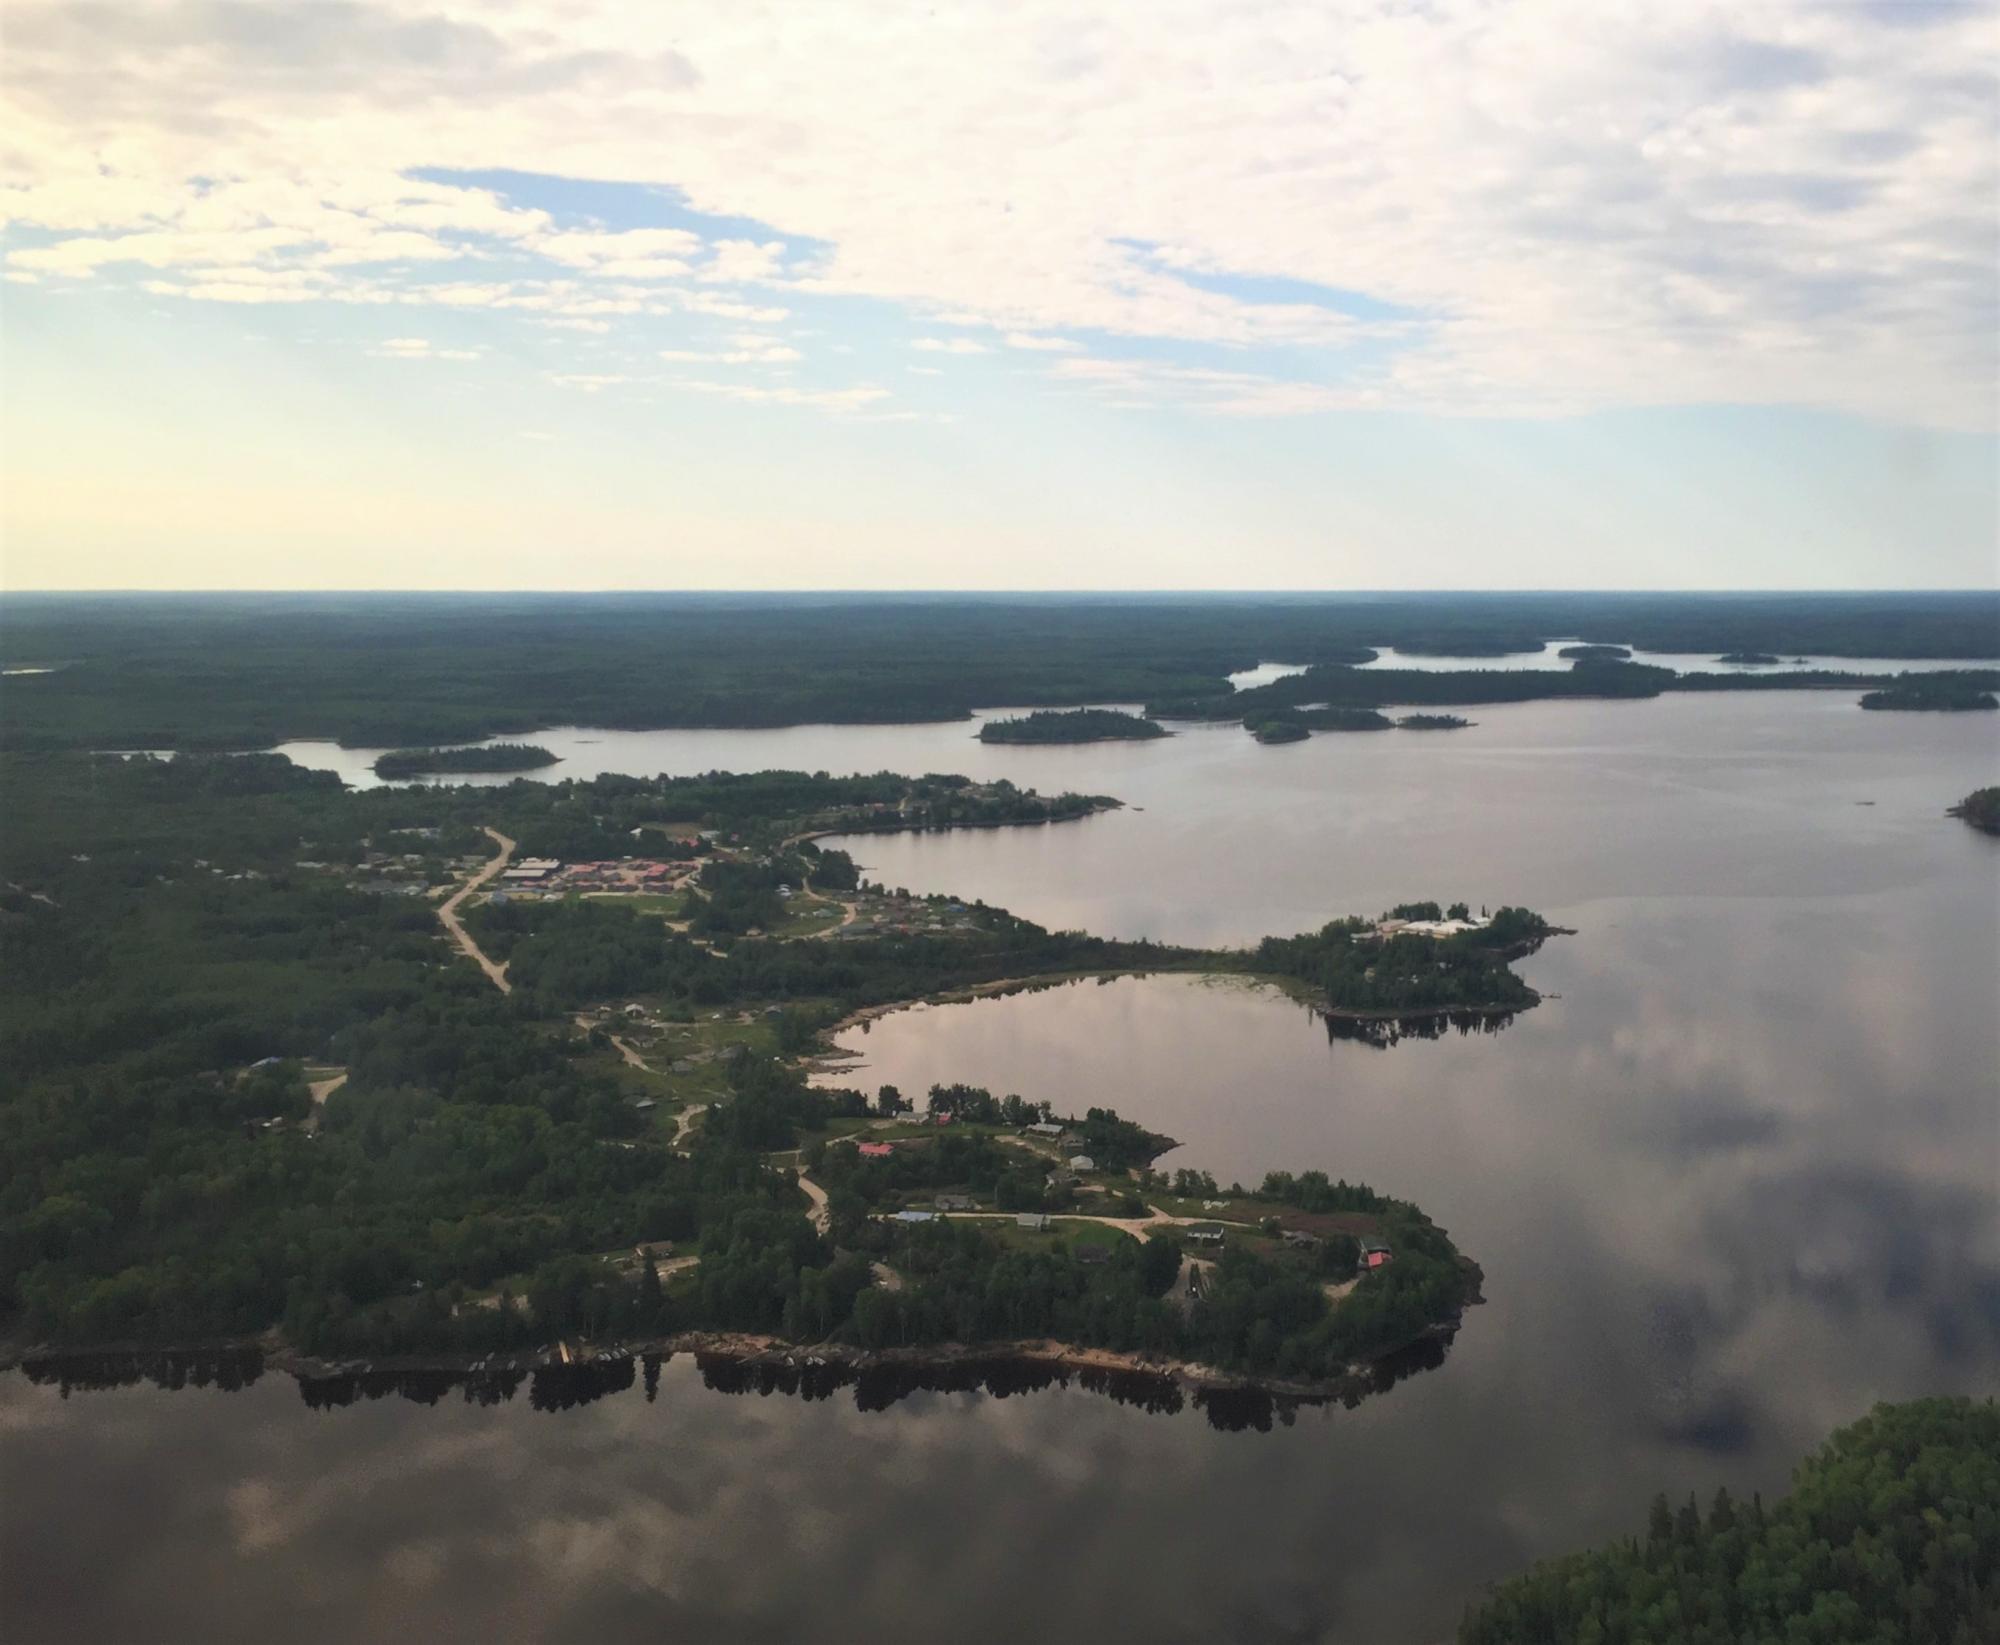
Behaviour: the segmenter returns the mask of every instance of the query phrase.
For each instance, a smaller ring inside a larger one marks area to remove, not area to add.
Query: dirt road
[[[809,1215],[815,1230],[823,1235],[828,1232],[830,1225],[830,1212],[828,1206],[828,1197],[824,1189],[805,1175],[802,1170],[796,1173],[796,1181],[812,1203],[812,1208]]]
[[[491,960],[480,948],[458,919],[457,909],[462,902],[504,870],[515,848],[514,841],[488,827],[483,830],[500,848],[499,853],[470,878],[437,909],[438,917],[448,933],[462,951],[478,965],[501,992],[511,994],[511,986],[505,975],[506,967]]]
[[[309,1132],[317,1131],[323,1106],[329,1097],[346,1083],[348,1076],[347,1071],[343,1070],[336,1074],[308,1082],[308,1089],[314,1107],[304,1122],[304,1129]]]

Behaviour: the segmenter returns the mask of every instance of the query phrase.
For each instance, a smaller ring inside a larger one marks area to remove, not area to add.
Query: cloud
[[[921,351],[960,355],[976,355],[990,352],[989,346],[969,338],[956,338],[944,339],[933,337],[923,337],[912,341],[911,348]]]
[[[2000,367],[1993,61],[2000,21],[1990,7],[1938,8],[1913,28],[1894,6],[1648,7],[1349,0],[1317,9],[1178,0],[1171,21],[1112,16],[1085,32],[1056,0],[968,14],[952,30],[834,0],[789,15],[782,53],[752,10],[634,10],[602,0],[526,0],[472,22],[388,0],[325,0],[275,11],[234,1],[20,1],[8,11],[9,145],[0,167],[10,273],[84,282],[143,267],[194,300],[482,305],[556,315],[702,313],[758,325],[784,317],[767,290],[901,305],[933,325],[989,328],[1007,347],[1072,356],[1065,333],[1173,349],[1258,351],[1256,404],[1312,407],[1368,393],[1397,408],[1506,417],[1658,403],[1800,404],[1931,426],[1991,427]],[[672,190],[718,229],[595,227],[432,176],[505,170]],[[263,281],[222,269],[304,273],[307,280]]]
[[[839,412],[854,412],[890,397],[888,389],[866,384],[837,389],[810,389],[787,386],[774,387],[745,383],[681,379],[674,386],[689,392],[712,395],[749,403],[808,407]]]
[[[478,349],[440,348],[421,337],[399,337],[386,340],[369,349],[369,353],[379,358],[406,360],[424,360],[471,361],[481,357]]]

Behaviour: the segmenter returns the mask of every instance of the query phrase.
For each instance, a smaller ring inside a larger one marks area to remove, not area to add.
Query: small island
[[[1040,710],[1023,717],[987,721],[980,729],[979,741],[996,744],[1080,744],[1104,741],[1149,740],[1170,735],[1155,720],[1117,710],[1089,708],[1063,711]]]
[[[1947,815],[1959,818],[1975,829],[1989,834],[2000,835],[2000,786],[1978,789],[1947,811]]]
[[[1283,744],[1305,740],[1312,732],[1368,732],[1394,729],[1396,722],[1372,708],[1320,705],[1264,713],[1244,719],[1244,726],[1260,744]]]
[[[1756,651],[1740,650],[1723,654],[1715,660],[1720,663],[1734,666],[1755,667],[1774,666],[1780,664],[1782,659],[1774,654]]]
[[[1937,712],[1990,711],[2000,707],[2000,700],[1990,691],[1971,684],[1947,680],[1930,681],[1911,679],[1905,682],[1869,692],[1860,698],[1859,707],[1874,711]]]
[[[379,756],[371,767],[379,778],[398,780],[433,774],[501,773],[539,769],[559,762],[559,757],[545,747],[523,743],[502,743],[478,746],[394,749]]]
[[[1416,713],[1404,716],[1395,721],[1399,729],[1423,731],[1453,730],[1467,728],[1474,723],[1463,717],[1449,714]]]
[[[1560,658],[1575,661],[1599,662],[1610,661],[1629,661],[1633,655],[1630,648],[1620,645],[1593,643],[1584,643],[1561,648],[1556,654]]]
[[[1283,717],[1274,717],[1253,722],[1246,722],[1246,726],[1256,742],[1266,745],[1279,745],[1306,741],[1310,736],[1310,730],[1295,719]]]

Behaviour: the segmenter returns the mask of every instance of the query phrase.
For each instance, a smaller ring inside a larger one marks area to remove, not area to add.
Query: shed
[[[1051,1225],[1051,1217],[1044,1213],[1022,1213],[1017,1216],[1017,1227],[1032,1231],[1046,1231]]]
[[[1080,1153],[1072,1156],[1067,1162],[1069,1169],[1079,1174],[1094,1172],[1097,1168],[1096,1163],[1091,1156]]]

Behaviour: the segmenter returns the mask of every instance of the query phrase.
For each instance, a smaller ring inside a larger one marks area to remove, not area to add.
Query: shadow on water
[[[1463,1037],[1477,1034],[1497,1035],[1517,1019],[1519,1012],[1454,1011],[1398,1018],[1355,1018],[1308,1007],[1309,1013],[1323,1023],[1330,1043],[1354,1043],[1385,1050],[1405,1039],[1436,1040],[1454,1032]]]
[[[856,1410],[880,1413],[920,1394],[976,1394],[998,1399],[1073,1388],[1152,1415],[1172,1416],[1193,1409],[1218,1430],[1269,1432],[1274,1425],[1290,1426],[1301,1408],[1339,1406],[1348,1409],[1412,1376],[1442,1366],[1451,1338],[1432,1336],[1371,1364],[1334,1393],[1307,1396],[1244,1388],[1187,1388],[1173,1377],[1140,1371],[1067,1365],[1010,1355],[929,1365],[904,1363],[857,1366],[829,1361],[790,1361],[695,1353],[703,1387],[715,1393],[824,1401],[850,1389]],[[661,1367],[671,1356],[618,1353],[572,1364],[490,1366],[477,1369],[410,1368],[356,1371],[297,1379],[302,1400],[312,1410],[332,1410],[391,1397],[431,1407],[456,1394],[468,1405],[489,1407],[511,1402],[526,1383],[531,1410],[564,1412],[631,1389],[641,1377],[647,1402],[657,1399]],[[216,1353],[70,1354],[24,1362],[20,1371],[34,1384],[59,1387],[62,1396],[148,1384],[167,1390],[197,1388],[234,1393],[254,1385],[267,1369],[261,1352],[243,1350]]]

